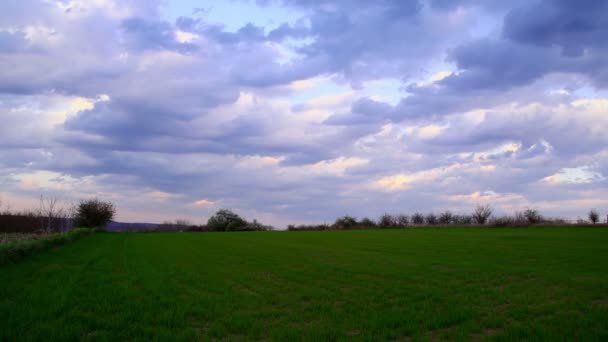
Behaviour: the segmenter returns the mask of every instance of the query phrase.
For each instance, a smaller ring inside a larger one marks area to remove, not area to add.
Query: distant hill
[[[150,230],[157,229],[161,224],[147,223],[131,223],[117,222],[111,221],[106,227],[107,230],[112,231],[119,231],[142,230]]]

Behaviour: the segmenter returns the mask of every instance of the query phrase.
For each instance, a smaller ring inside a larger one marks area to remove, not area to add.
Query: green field
[[[331,340],[373,339],[422,340],[451,339],[608,340],[608,229],[565,228],[561,229],[435,229],[313,232],[205,233],[95,233],[70,244],[28,257],[17,263],[0,267],[0,340],[212,340],[216,339]]]

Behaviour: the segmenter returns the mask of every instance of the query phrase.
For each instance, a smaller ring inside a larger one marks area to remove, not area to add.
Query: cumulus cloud
[[[556,0],[493,2],[472,0],[356,1],[258,0],[256,6],[277,6],[293,13],[293,21],[278,17],[272,25],[254,22],[243,13],[241,26],[234,29],[191,12],[171,17],[164,1],[58,1],[27,0],[3,2],[0,7],[0,179],[6,197],[31,198],[44,191],[75,199],[98,194],[117,201],[122,219],[137,220],[153,217],[157,221],[183,216],[200,222],[216,208],[226,207],[279,223],[327,221],[346,213],[364,217],[399,211],[454,209],[465,210],[477,201],[494,202],[506,211],[535,203],[557,215],[559,204],[572,204],[564,215],[572,215],[606,192],[607,159],[608,59],[606,1],[572,2]]]

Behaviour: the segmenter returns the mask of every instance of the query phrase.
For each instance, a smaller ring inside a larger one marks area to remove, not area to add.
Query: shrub
[[[196,231],[197,226],[195,226],[189,221],[185,219],[177,219],[174,221],[166,221],[159,225],[156,229],[158,231],[165,231],[169,232],[174,231]]]
[[[112,220],[115,214],[115,207],[111,202],[107,202],[96,199],[92,199],[81,201],[76,208],[75,223],[75,227],[86,228],[103,228]]]
[[[65,244],[66,243],[77,239],[96,231],[91,229],[73,229],[65,233],[55,234],[41,239],[20,241],[9,243],[4,245],[0,245],[0,265],[17,261],[22,258],[39,251],[45,250],[51,247]]]
[[[516,212],[514,218],[514,222],[515,222],[520,225],[523,225],[528,224],[528,220],[523,212]]]
[[[514,218],[509,216],[503,216],[501,217],[496,217],[491,220],[490,224],[495,225],[493,226],[500,227],[512,226],[516,223],[515,222]]]
[[[240,230],[246,226],[247,222],[239,216],[230,210],[226,209],[221,209],[208,219],[207,226],[210,230],[217,231],[235,231]]]
[[[462,225],[469,225],[473,223],[473,219],[472,216],[468,215],[454,215],[452,221],[455,223],[453,224]]]
[[[453,215],[450,211],[446,211],[440,214],[438,219],[440,224],[445,224],[443,225],[451,224],[453,221]]]
[[[349,229],[354,227],[358,224],[356,219],[353,217],[349,216],[345,216],[341,218],[338,218],[335,222],[333,226],[338,229]]]
[[[529,224],[537,224],[542,222],[542,217],[537,209],[527,208],[523,213],[523,215]]]
[[[588,217],[590,221],[594,224],[598,223],[599,219],[599,214],[596,209],[591,209],[589,213],[588,212]]]
[[[425,219],[423,214],[417,212],[412,215],[411,220],[413,224],[416,224],[421,225],[419,224],[424,224]]]
[[[329,225],[325,224],[322,224],[318,225],[297,225],[299,226],[292,225],[288,225],[287,230],[292,231],[321,231],[330,230],[331,228]]]
[[[492,208],[488,205],[477,205],[472,215],[472,218],[475,223],[480,224],[482,225],[486,223],[491,216],[493,212]]]
[[[382,215],[378,223],[379,226],[384,228],[395,227],[398,225],[394,216],[389,214],[385,214],[383,215]]]
[[[376,223],[372,220],[370,218],[364,217],[359,223],[361,226],[366,227],[375,227],[376,225]]]
[[[253,222],[248,223],[240,230],[249,231],[266,231],[273,230],[273,226],[264,225],[260,223],[256,220],[254,218]]]

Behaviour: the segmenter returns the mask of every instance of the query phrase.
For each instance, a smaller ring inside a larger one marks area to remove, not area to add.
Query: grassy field
[[[238,339],[325,340],[378,339],[423,340],[448,339],[608,340],[608,229],[444,229],[308,232],[212,233],[160,233],[154,234],[98,233],[0,268],[0,340],[147,340]]]

